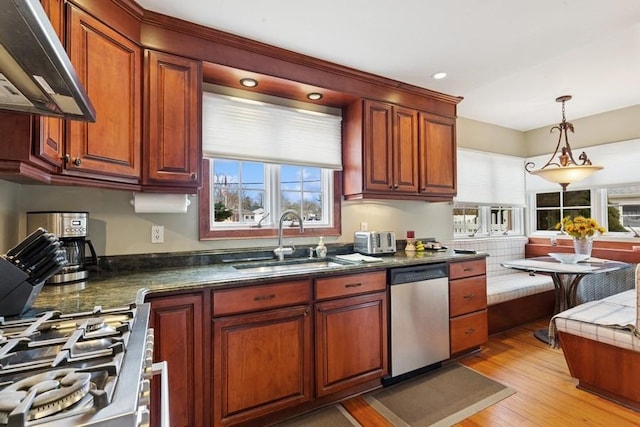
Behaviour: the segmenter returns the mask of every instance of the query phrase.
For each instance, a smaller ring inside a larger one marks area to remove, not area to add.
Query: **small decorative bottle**
[[[327,254],[327,249],[324,243],[323,237],[320,237],[319,240],[318,244],[315,250],[317,258],[325,258]]]
[[[407,241],[405,248],[405,252],[412,253],[416,251],[416,249],[414,244],[415,232],[411,230],[406,231]]]

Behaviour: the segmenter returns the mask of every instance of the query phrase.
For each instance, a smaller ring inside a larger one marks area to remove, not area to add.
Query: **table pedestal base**
[[[547,344],[549,344],[550,340],[549,337],[549,333],[548,329],[538,329],[534,331],[534,336],[539,340]]]

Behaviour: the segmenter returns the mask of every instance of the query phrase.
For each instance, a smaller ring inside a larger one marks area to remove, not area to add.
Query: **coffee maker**
[[[88,237],[88,212],[60,212],[42,211],[40,212],[27,212],[27,232],[29,233],[40,227],[44,228],[57,237],[61,244],[60,248],[64,250],[68,263],[60,272],[50,277],[45,283],[49,284],[61,284],[76,283],[87,280],[89,273],[87,266],[98,264],[95,249]],[[91,255],[89,259],[85,255],[85,249],[88,245]]]

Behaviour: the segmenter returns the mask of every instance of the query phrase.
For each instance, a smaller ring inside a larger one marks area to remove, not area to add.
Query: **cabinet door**
[[[65,154],[68,158],[65,172],[72,175],[97,174],[105,176],[117,176],[119,181],[136,183],[140,180],[141,133],[141,49],[133,42],[100,21],[68,3],[68,28],[67,47],[72,63],[95,108],[97,118],[95,124],[68,120],[65,147]]]
[[[450,335],[451,333],[450,350],[451,354],[454,355],[465,350],[480,346],[488,341],[488,332],[487,309],[456,317],[450,320]]]
[[[214,426],[233,425],[280,410],[294,407],[311,399],[311,329],[312,325],[308,305],[285,308],[254,313],[213,319],[213,370]]]
[[[392,137],[393,139],[392,109],[391,105],[379,102],[364,100],[364,126],[363,133],[364,155],[364,184],[365,190],[374,191],[383,191],[387,192],[393,189],[393,156]]]
[[[154,350],[154,361],[167,361],[168,367],[170,414],[170,424],[176,426],[190,426],[194,427],[204,425],[203,408],[204,381],[203,364],[203,298],[201,293],[181,296],[150,298],[151,310],[150,327],[154,328],[155,337]],[[152,380],[153,385],[152,404],[152,425],[160,425],[159,388],[158,381]]]
[[[368,295],[332,300],[316,304],[315,308],[316,340],[316,395],[320,397],[344,390],[373,379],[382,377],[388,373],[387,344],[387,299],[385,291]]]
[[[393,107],[393,122],[394,136],[393,141],[394,155],[393,160],[394,164],[393,173],[393,189],[396,191],[418,193],[418,116],[417,111],[401,107]]]
[[[36,124],[36,140],[34,143],[34,154],[47,162],[59,167],[62,163],[64,136],[63,132],[64,126],[64,120],[56,118],[41,116],[35,120]],[[59,39],[64,42],[64,9],[63,0],[42,0],[41,3]]]
[[[420,192],[433,195],[455,196],[457,191],[456,182],[457,165],[456,160],[455,120],[425,113],[420,113]]]
[[[145,105],[147,114],[144,147],[146,166],[142,184],[151,185],[189,187],[195,191],[200,184],[200,168],[202,156],[200,127],[201,119],[201,62],[164,53],[148,50],[145,57],[146,66]]]

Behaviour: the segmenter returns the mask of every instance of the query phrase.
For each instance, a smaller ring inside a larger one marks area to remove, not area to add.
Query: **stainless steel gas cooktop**
[[[0,319],[0,425],[15,426],[69,426],[76,425],[99,426],[136,426],[148,423],[148,384],[153,342],[152,331],[148,331],[149,304],[141,304],[121,308],[104,310],[99,306],[90,312],[66,314],[56,311],[48,311],[33,317],[10,320]]]

